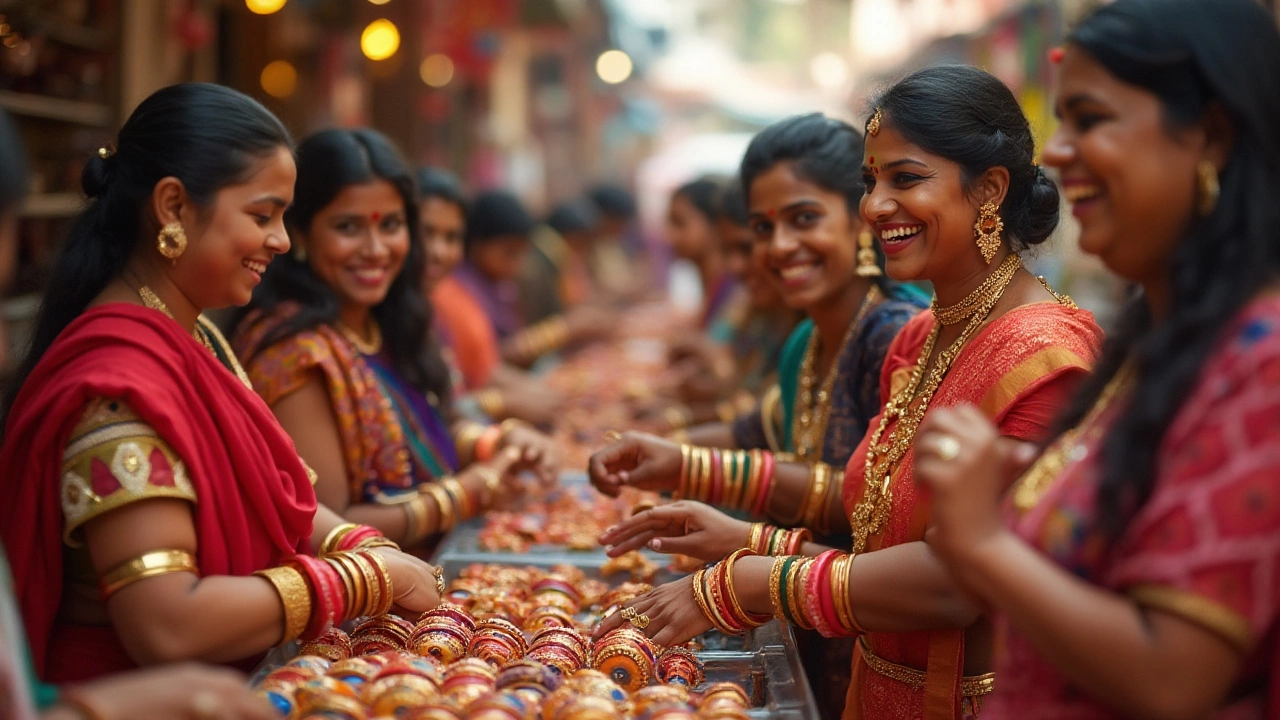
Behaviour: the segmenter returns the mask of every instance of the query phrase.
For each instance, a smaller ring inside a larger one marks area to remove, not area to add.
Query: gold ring
[[[611,442],[616,442],[622,440],[622,434],[615,430],[609,430],[604,433],[604,440]]]
[[[939,458],[944,461],[951,461],[958,457],[961,450],[961,444],[957,439],[949,435],[943,435],[937,438],[934,447],[935,452]]]
[[[434,570],[434,575],[436,583],[436,588],[439,596],[442,600],[445,593],[445,584],[443,574],[443,566],[436,566]]]
[[[200,720],[215,720],[221,716],[223,706],[221,701],[216,694],[206,691],[195,694],[192,698],[192,710],[196,718]]]
[[[620,611],[620,615],[623,619],[634,622],[634,620],[637,616],[637,613],[635,609],[631,607],[625,607]]]
[[[640,630],[646,629],[650,623],[650,618],[645,614],[639,614],[633,613],[632,617],[628,618],[629,622],[636,628]]]

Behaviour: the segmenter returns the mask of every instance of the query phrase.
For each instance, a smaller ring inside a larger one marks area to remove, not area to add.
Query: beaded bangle
[[[281,566],[258,571],[253,573],[269,581],[278,593],[283,607],[285,625],[281,643],[287,643],[299,637],[305,630],[312,614],[312,600],[311,591],[303,574],[293,567]]]

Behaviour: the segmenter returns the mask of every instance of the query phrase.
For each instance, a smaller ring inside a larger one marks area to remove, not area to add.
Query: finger
[[[637,550],[651,544],[656,539],[656,533],[653,531],[644,531],[628,537],[625,539],[609,545],[606,550],[606,555],[612,558],[616,558],[633,550]]]
[[[684,554],[696,557],[701,556],[701,551],[709,544],[705,533],[696,532],[687,535],[679,536],[669,536],[655,537],[648,545],[652,550],[665,554]]]
[[[595,629],[592,633],[592,637],[597,639],[620,626],[625,621],[620,614],[620,609],[602,619]]]

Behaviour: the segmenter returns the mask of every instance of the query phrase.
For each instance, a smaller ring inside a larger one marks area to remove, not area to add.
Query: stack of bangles
[[[859,626],[854,615],[849,595],[851,566],[855,555],[830,549],[816,557],[782,556],[774,559],[770,574],[769,589],[774,616],[801,628],[818,630],[825,637],[850,637],[862,634],[864,630]]]
[[[810,472],[808,490],[805,494],[800,509],[794,518],[776,518],[787,525],[798,525],[822,531],[827,530],[826,512],[831,502],[831,495],[840,493],[843,483],[843,476],[826,463],[818,462],[810,465]]]
[[[738,601],[733,582],[733,565],[738,558],[747,555],[756,555],[751,550],[744,548],[734,552],[727,558],[709,569],[698,571],[693,577],[693,591],[699,608],[716,629],[728,635],[740,635],[753,628],[760,627],[773,618],[769,615],[749,612],[743,609]]]
[[[480,495],[471,493],[456,478],[448,477],[439,481],[425,483],[419,486],[419,492],[404,503],[407,519],[406,544],[415,544],[431,535],[449,531],[459,523],[476,516],[489,501]],[[428,500],[432,501],[436,508],[436,523],[431,522]],[[492,471],[493,476],[499,480],[496,471]]]
[[[519,357],[531,360],[560,349],[566,345],[569,339],[569,328],[567,322],[563,316],[556,316],[524,329],[513,339],[514,351]]]
[[[766,556],[799,555],[805,542],[812,539],[812,535],[807,528],[790,529],[782,528],[755,522],[751,527],[747,548],[756,554]]]
[[[765,513],[773,486],[775,463],[773,453],[759,450],[725,450],[681,445],[681,466],[678,487],[673,496],[677,499],[692,499],[727,508],[745,511],[757,516]]]
[[[485,425],[477,423],[467,423],[458,430],[455,436],[455,447],[460,461],[463,466],[476,462],[485,462],[493,458],[506,435],[516,428],[530,427],[526,423],[517,419],[508,419],[497,425]]]
[[[297,638],[315,639],[335,625],[358,618],[382,616],[391,610],[394,599],[394,590],[387,565],[372,549],[379,547],[397,547],[375,528],[347,523],[335,527],[321,543],[320,557],[298,555],[281,565],[254,573],[270,581],[281,598],[285,619],[284,643]]]

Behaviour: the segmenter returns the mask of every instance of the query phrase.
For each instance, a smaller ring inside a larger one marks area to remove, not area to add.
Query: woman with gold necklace
[[[1082,20],[1061,52],[1057,105],[1062,125],[1045,146],[1044,160],[1059,169],[1080,226],[1080,248],[1141,289],[1126,309],[1094,376],[1064,413],[1061,435],[1043,450],[1003,440],[971,407],[936,414],[921,428],[918,480],[934,491],[937,526],[932,545],[962,585],[993,610],[1002,640],[995,660],[1001,690],[988,706],[991,718],[1280,718],[1280,309],[1280,210],[1274,200],[1280,181],[1280,86],[1269,69],[1280,67],[1280,36],[1268,11],[1250,0],[1118,0]],[[1001,487],[1026,468],[1002,503]]]
[[[859,210],[885,249],[887,273],[897,280],[931,280],[937,294],[934,310],[911,321],[894,341],[882,371],[883,410],[847,464],[843,492],[854,542],[841,551],[812,544],[754,544],[701,573],[659,588],[631,603],[629,611],[658,642],[679,642],[714,626],[736,632],[776,617],[837,637],[859,636],[845,718],[958,718],[975,716],[993,683],[990,673],[991,635],[980,611],[954,583],[923,540],[930,523],[928,504],[914,491],[912,440],[921,418],[932,408],[976,403],[1006,436],[1039,440],[1046,434],[1050,417],[1092,365],[1102,335],[1090,316],[1022,269],[1017,250],[1044,242],[1057,225],[1058,190],[1033,163],[1034,149],[1029,126],[1011,92],[992,76],[970,67],[938,67],[917,72],[891,87],[876,102],[868,126],[863,170],[866,192]],[[620,623],[619,617],[606,620],[602,632]],[[776,557],[753,557],[762,550]]]
[[[86,164],[82,184],[90,203],[79,216],[56,267],[31,346],[9,398],[0,466],[0,539],[8,550],[36,674],[46,682],[77,682],[140,666],[197,660],[251,667],[277,642],[318,635],[333,624],[399,606],[422,611],[437,605],[440,589],[428,565],[402,552],[370,527],[356,528],[317,502],[310,472],[269,410],[247,385],[219,332],[199,317],[204,310],[247,303],[266,266],[290,248],[282,217],[293,196],[296,170],[289,133],[264,107],[241,93],[216,85],[189,83],[161,89],[142,102],[119,131],[117,146],[101,148]],[[222,717],[229,708],[218,697],[205,697],[199,714]]]
[[[297,154],[299,171],[294,203],[285,216],[296,249],[268,270],[251,303],[242,310],[233,341],[255,387],[318,475],[317,497],[350,520],[371,525],[405,546],[417,545],[488,508],[513,472],[529,468],[554,481],[555,453],[548,438],[515,420],[489,428],[457,419],[452,412],[451,373],[430,334],[429,316],[421,288],[425,260],[412,172],[388,138],[368,129],[322,131],[300,142]]]

